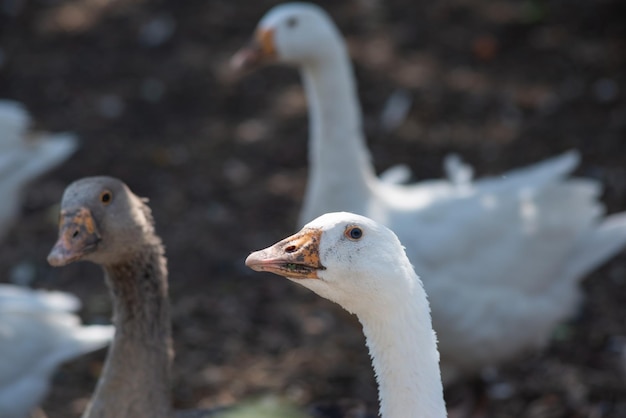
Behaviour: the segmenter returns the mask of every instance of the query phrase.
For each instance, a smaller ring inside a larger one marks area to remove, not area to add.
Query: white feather
[[[21,201],[21,194],[25,186],[31,181],[60,164],[76,150],[78,143],[76,136],[69,133],[50,134],[29,132],[30,117],[24,106],[16,102],[5,100],[0,100],[0,195],[4,196],[0,206],[0,239],[2,238],[18,215]]]
[[[44,398],[49,387],[49,381],[56,368],[62,363],[89,352],[107,346],[114,334],[114,327],[97,325],[83,326],[74,311],[80,308],[80,302],[72,295],[60,292],[37,291],[10,285],[0,285],[0,418],[25,418]]]

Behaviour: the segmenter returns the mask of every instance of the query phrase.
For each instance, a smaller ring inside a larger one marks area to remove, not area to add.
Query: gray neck
[[[160,242],[147,244],[143,251],[132,257],[126,262],[104,267],[107,282],[114,300],[114,322],[116,333],[90,406],[84,414],[82,418],[123,418],[140,417],[163,418],[170,416],[170,367],[173,354],[171,336],[166,262]]]
[[[435,336],[432,327],[429,308],[423,288],[419,284],[395,299],[393,303],[382,306],[373,313],[359,316],[368,345],[379,388],[380,410],[382,418],[403,418],[418,417],[441,418],[446,416],[446,412],[439,366],[439,359]],[[422,303],[414,303],[422,299]]]
[[[326,202],[326,211],[341,210],[358,211],[350,205],[356,200],[363,201],[368,194],[368,183],[375,175],[362,133],[361,111],[359,105],[351,64],[342,42],[338,41],[336,46],[328,45],[329,49],[323,59],[311,62],[301,68],[301,72],[308,102],[310,131],[309,152],[310,178],[308,183],[304,206],[306,211],[308,205],[315,205],[319,197],[331,195],[337,198],[336,202]],[[312,212],[304,215],[310,219],[301,219],[304,223],[321,214],[310,208]],[[341,198],[347,189],[352,191],[343,198]]]

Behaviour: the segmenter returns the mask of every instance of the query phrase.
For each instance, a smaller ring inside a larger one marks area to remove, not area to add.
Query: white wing
[[[423,281],[432,304],[433,318],[439,337],[444,377],[449,378],[457,373],[475,371],[482,365],[498,363],[524,351],[545,344],[556,324],[574,313],[580,299],[579,281],[590,271],[620,250],[626,243],[626,214],[603,218],[604,208],[598,200],[601,189],[597,182],[584,179],[565,179],[578,163],[578,155],[572,152],[521,170],[512,171],[501,178],[488,178],[471,183],[428,186],[437,192],[437,197],[415,210],[389,210],[388,223],[398,234]],[[416,196],[428,189],[415,186],[406,196]]]
[[[33,134],[29,132],[30,117],[25,108],[19,103],[11,101],[0,100],[0,194],[4,197],[0,203],[0,239],[18,214],[20,205],[22,189],[31,181],[42,174],[54,168],[66,159],[76,150],[78,143],[77,138],[72,134],[67,133],[53,134]]]
[[[74,296],[60,292],[35,291],[10,285],[1,285],[0,293],[0,416],[8,418],[24,418],[44,397],[48,387],[50,377],[55,368],[63,362],[86,353],[106,346],[113,337],[114,330],[113,326],[83,326],[73,311],[79,308],[80,304]]]

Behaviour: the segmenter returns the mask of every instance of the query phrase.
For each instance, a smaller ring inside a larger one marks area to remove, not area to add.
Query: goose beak
[[[230,62],[231,68],[237,71],[248,70],[258,67],[276,57],[276,51],[274,41],[274,29],[260,28],[255,32],[254,37],[250,43],[238,51],[232,58]]]
[[[60,215],[59,232],[59,238],[49,254],[47,259],[50,265],[55,266],[63,266],[80,259],[84,256],[94,251],[101,237],[91,213],[88,208],[82,207],[78,209],[70,211],[63,210]]]
[[[326,268],[320,263],[319,244],[321,239],[322,231],[318,229],[310,228],[306,228],[296,234],[281,241],[270,247],[253,253],[248,256],[245,262],[245,265],[256,271],[266,271],[292,279],[319,279],[318,272]]]

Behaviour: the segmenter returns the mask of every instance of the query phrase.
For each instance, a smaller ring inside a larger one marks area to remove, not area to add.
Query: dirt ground
[[[37,129],[77,132],[82,147],[67,163],[26,189],[22,216],[0,248],[0,277],[6,282],[17,265],[36,268],[35,286],[72,291],[84,301],[83,319],[88,322],[107,322],[111,305],[98,267],[84,263],[53,270],[44,260],[56,237],[56,205],[66,184],[86,175],[107,174],[124,179],[137,194],[149,197],[159,232],[168,247],[176,352],[174,398],[177,407],[204,407],[231,403],[256,395],[274,393],[304,405],[322,400],[359,399],[376,412],[376,387],[357,320],[333,305],[281,278],[249,272],[242,263],[247,254],[294,232],[307,172],[306,157],[307,126],[306,107],[296,71],[273,66],[241,78],[229,70],[228,59],[250,36],[258,20],[274,1],[0,0],[0,97],[21,101],[33,112]],[[399,163],[408,164],[420,180],[442,176],[442,156],[455,151],[476,168],[477,175],[494,174],[576,148],[583,156],[577,175],[598,179],[605,185],[604,201],[609,212],[626,211],[626,3],[620,0],[450,0],[444,1],[356,0],[322,2],[348,39],[356,67],[368,139],[378,171]],[[583,281],[587,301],[577,317],[555,331],[554,340],[545,352],[533,354],[498,372],[487,408],[490,417],[626,417],[626,256],[624,252]],[[54,377],[52,391],[43,406],[50,418],[78,418],[92,390],[105,354],[103,350],[64,366]],[[390,129],[381,117],[390,96],[410,97],[413,102],[406,118]]]

